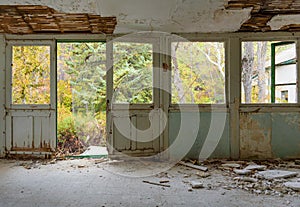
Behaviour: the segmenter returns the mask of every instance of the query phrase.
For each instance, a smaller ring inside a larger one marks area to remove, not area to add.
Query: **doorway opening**
[[[58,42],[57,45],[57,140],[59,153],[66,155],[79,155],[88,149],[93,151],[96,146],[96,151],[102,150],[101,154],[106,148],[106,72],[106,42],[81,42]]]

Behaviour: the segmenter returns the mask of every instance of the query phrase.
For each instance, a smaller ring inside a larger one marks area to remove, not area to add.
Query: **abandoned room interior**
[[[43,0],[1,0],[0,8],[0,206],[193,206],[300,206],[300,77],[300,0],[125,0],[75,0],[65,1]]]

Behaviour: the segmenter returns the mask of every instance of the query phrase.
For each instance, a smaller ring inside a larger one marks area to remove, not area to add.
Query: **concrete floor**
[[[227,183],[231,182],[232,178],[224,176],[224,172],[216,170],[209,170],[211,176],[204,178],[195,175],[200,171],[177,165],[166,171],[158,173],[157,168],[163,169],[163,166],[153,165],[144,161],[139,164],[135,162],[107,162],[97,163],[97,160],[70,160],[58,161],[53,164],[46,163],[11,160],[0,160],[0,207],[23,207],[44,206],[51,207],[70,206],[74,207],[81,206],[87,207],[116,206],[145,206],[149,207],[164,206],[199,206],[203,207],[207,206],[211,207],[258,206],[269,206],[276,207],[289,206],[300,207],[300,192],[293,195],[276,196],[268,195],[258,195],[239,189],[233,189],[227,190],[223,188]],[[191,189],[189,182],[192,180],[197,180],[203,182],[205,188],[199,189]],[[142,181],[150,181],[158,183],[163,180],[168,180],[169,187],[164,187],[145,183]],[[157,175],[149,175],[153,173]]]

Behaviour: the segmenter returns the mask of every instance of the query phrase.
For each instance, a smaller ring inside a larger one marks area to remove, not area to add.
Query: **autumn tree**
[[[254,47],[253,42],[246,42],[243,44],[243,48],[242,67],[242,81],[244,90],[245,98],[245,103],[251,103],[252,84],[252,75],[254,64]]]
[[[28,45],[30,46],[13,46],[12,69],[12,98],[14,104],[50,104],[50,46],[34,46]]]
[[[225,56],[223,43],[215,42],[178,42],[172,44],[172,103],[198,103],[206,104],[213,103],[225,103]]]
[[[180,76],[180,74],[177,57],[177,51],[179,44],[179,42],[178,41],[175,45],[174,42],[171,46],[172,61],[173,65],[173,76],[174,86],[178,94],[178,99],[179,97],[178,103],[184,103],[186,102],[185,98],[185,94],[183,85],[182,80]]]
[[[267,42],[258,42],[257,45],[257,65],[258,83],[258,101],[262,103],[265,102],[266,94],[266,71],[265,66],[266,60],[267,46]]]

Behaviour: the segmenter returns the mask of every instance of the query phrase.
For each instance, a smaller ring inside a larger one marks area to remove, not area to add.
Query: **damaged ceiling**
[[[57,33],[74,32],[97,33],[101,33],[112,34],[114,30],[116,23],[116,17],[102,17],[99,15],[88,14],[74,13],[70,14],[66,13],[58,12],[55,10],[46,6],[30,5],[18,5],[16,6],[6,5],[0,7],[0,33],[21,34],[28,34],[44,32],[53,32]]]
[[[197,0],[127,0],[71,0],[67,1],[45,0],[2,0],[0,4],[5,5],[42,5],[51,8],[56,12],[62,15],[58,18],[63,22],[63,14],[65,14],[65,24],[58,21],[55,13],[52,19],[44,17],[42,21],[44,25],[47,20],[52,22],[51,30],[59,32],[72,32],[72,24],[73,20],[77,21],[76,26],[80,32],[101,33],[111,33],[114,26],[113,20],[106,25],[105,22],[110,20],[105,20],[100,24],[101,20],[98,18],[112,17],[116,17],[117,24],[113,33],[127,33],[139,31],[160,31],[174,33],[187,32],[185,33],[196,32],[208,33],[213,32],[218,33],[225,32],[248,31],[275,31],[279,30],[296,31],[300,31],[300,0]],[[38,26],[25,21],[27,19],[22,17],[27,25],[32,26],[31,31],[38,32],[39,28]],[[98,21],[99,25],[91,24],[94,21]],[[6,32],[5,28],[2,28],[2,32]],[[79,27],[80,20],[83,24]]]
[[[236,9],[238,10],[246,8],[252,8],[251,17],[241,25],[240,31],[264,31],[262,32],[274,30],[300,31],[300,0],[229,0],[225,8],[228,9]]]

